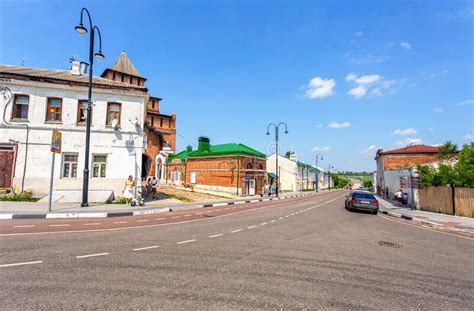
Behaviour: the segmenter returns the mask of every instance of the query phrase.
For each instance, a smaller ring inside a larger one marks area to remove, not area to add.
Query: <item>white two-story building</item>
[[[57,70],[0,65],[0,84],[5,90],[0,98],[0,187],[12,187],[47,194],[51,171],[52,155],[50,148],[52,132],[55,128],[62,133],[62,153],[56,155],[54,171],[54,191],[81,191],[85,156],[85,123],[86,119],[84,105],[88,96],[88,77],[78,62],[72,62],[71,70]],[[99,190],[112,191],[120,197],[126,178],[131,174],[138,181],[141,175],[144,134],[143,130],[148,94],[145,86],[98,77],[94,77],[93,81],[90,156],[90,192]]]

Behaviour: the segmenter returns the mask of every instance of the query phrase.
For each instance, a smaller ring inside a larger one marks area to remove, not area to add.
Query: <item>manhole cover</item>
[[[400,244],[387,241],[377,241],[377,242],[380,246],[387,247],[396,248],[400,248],[404,246]]]

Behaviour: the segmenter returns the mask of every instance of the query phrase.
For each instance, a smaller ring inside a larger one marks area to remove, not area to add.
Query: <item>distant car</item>
[[[379,207],[379,203],[372,193],[363,191],[357,190],[352,192],[346,197],[345,204],[345,208],[350,211],[355,210],[360,210],[369,211],[374,214],[377,214]]]

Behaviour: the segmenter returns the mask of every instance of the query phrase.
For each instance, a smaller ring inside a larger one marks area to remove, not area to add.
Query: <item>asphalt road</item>
[[[310,309],[428,309],[432,310],[469,309],[474,305],[474,239],[432,230],[368,214],[348,212],[344,210],[342,192],[287,202],[269,203],[266,208],[258,208],[201,220],[158,226],[147,226],[131,229],[71,233],[1,236],[0,277],[2,284],[0,291],[1,309],[167,309],[255,309],[259,308]]]

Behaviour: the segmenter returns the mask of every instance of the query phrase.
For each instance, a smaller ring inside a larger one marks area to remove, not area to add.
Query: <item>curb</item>
[[[415,222],[422,224],[431,226],[435,226],[444,227],[444,225],[439,223],[434,222],[418,218],[394,212],[392,212],[381,210],[380,212],[384,214],[389,216],[403,219]]]
[[[68,213],[58,213],[56,212],[52,213],[30,214],[0,214],[0,220],[23,219],[46,219],[87,218],[104,218],[119,217],[136,216],[168,212],[172,212],[173,208],[159,208],[159,209],[118,212],[112,212]],[[309,196],[317,194],[314,193],[310,193],[306,194],[301,194],[282,197],[253,199],[251,200],[242,200],[238,201],[198,205],[198,208],[207,208],[212,207],[233,205],[242,204],[247,204],[270,201]],[[321,194],[325,196],[325,193]]]

